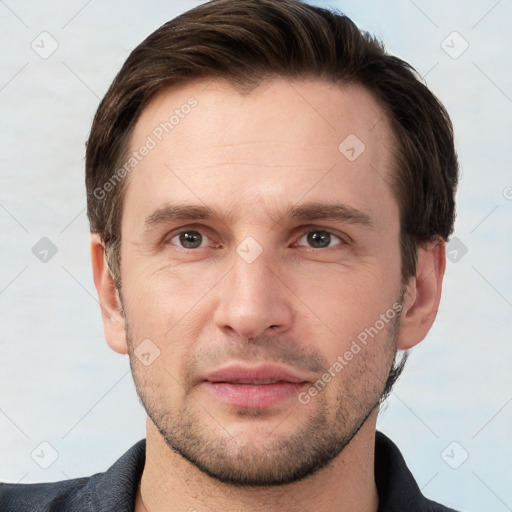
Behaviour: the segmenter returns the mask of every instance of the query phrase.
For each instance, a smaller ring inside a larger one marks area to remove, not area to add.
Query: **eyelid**
[[[188,249],[175,244],[171,244],[170,243],[172,239],[181,234],[190,231],[198,232],[204,237],[206,237],[212,244],[212,242],[217,246],[222,245],[214,241],[210,231],[206,226],[200,226],[192,224],[193,225],[182,226],[166,234],[167,235],[163,238],[162,245],[169,244],[183,250],[190,251],[194,249]],[[195,249],[196,250],[201,248],[202,250],[208,246],[200,247]]]
[[[302,226],[299,228],[297,228],[298,234],[295,238],[297,241],[305,235],[311,232],[316,232],[314,231],[322,232],[326,232],[337,237],[345,244],[349,244],[353,243],[353,239],[349,235],[345,233],[329,227],[325,227],[314,225],[309,225],[307,226]]]
[[[331,231],[325,230],[315,229],[317,230],[309,230],[300,235],[294,245],[308,249],[314,251],[323,251],[346,245],[347,242],[342,237]],[[335,242],[337,238],[339,242],[335,243],[326,247],[314,247],[306,243],[300,244],[301,239],[302,239],[312,232],[321,232],[330,233],[331,237],[335,237],[335,239],[331,238],[330,243]]]

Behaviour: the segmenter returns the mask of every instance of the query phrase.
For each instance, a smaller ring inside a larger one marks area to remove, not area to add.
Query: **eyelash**
[[[334,238],[338,239],[340,243],[335,245],[342,245],[346,243],[346,241],[342,237],[331,231],[323,229],[310,229],[302,235],[301,236],[298,240],[299,241],[303,238],[308,236],[311,233],[327,233],[331,236],[331,240],[329,241],[333,241],[332,238]],[[325,249],[331,248],[332,246],[318,248],[306,246],[310,249],[316,250]]]
[[[340,242],[335,246],[342,245],[346,245],[348,242],[347,237],[336,233],[327,229],[317,228],[310,228],[306,231],[302,233],[298,239],[291,245],[295,245],[299,241],[311,233],[328,233],[332,237],[338,240]],[[202,237],[210,238],[208,234],[200,229],[196,228],[190,228],[188,229],[182,229],[174,234],[169,238],[165,244],[175,245],[176,247],[185,251],[191,251],[206,248],[202,246],[196,248],[186,248],[181,246],[177,244],[171,244],[172,240],[187,232],[199,233]],[[303,247],[317,251],[323,249],[329,249],[334,246],[330,246],[323,248],[318,248],[307,246]],[[216,248],[220,246],[220,244],[216,244]]]

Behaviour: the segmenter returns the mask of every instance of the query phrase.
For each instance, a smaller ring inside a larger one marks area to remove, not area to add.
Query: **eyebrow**
[[[367,214],[357,209],[345,204],[316,203],[309,203],[302,205],[294,206],[285,211],[284,218],[297,219],[302,221],[329,220],[339,221],[373,229],[373,223],[371,217]]]
[[[148,230],[155,228],[159,225],[178,220],[213,219],[222,219],[222,216],[216,214],[212,208],[200,205],[174,205],[162,207],[156,210],[145,219],[145,229]]]
[[[293,220],[308,221],[328,220],[339,221],[372,229],[375,229],[371,217],[367,214],[359,210],[348,205],[343,204],[321,203],[316,202],[290,206],[283,209],[276,222],[281,223],[283,219]],[[160,225],[179,220],[198,220],[203,219],[220,220],[226,223],[232,217],[216,211],[205,205],[168,205],[156,210],[147,217],[145,221],[145,230],[148,231],[155,228]]]

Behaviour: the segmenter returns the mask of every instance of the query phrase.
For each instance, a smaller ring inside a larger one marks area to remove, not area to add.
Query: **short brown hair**
[[[87,144],[86,159],[87,206],[91,232],[100,234],[105,243],[108,263],[116,286],[120,287],[120,251],[123,202],[126,179],[114,183],[127,152],[131,133],[140,114],[157,92],[174,85],[180,85],[204,78],[221,78],[227,80],[241,92],[248,93],[266,79],[279,78],[297,79],[311,78],[341,85],[351,83],[362,85],[381,103],[392,125],[397,147],[392,149],[395,167],[391,185],[400,209],[402,277],[405,283],[416,271],[416,253],[418,244],[441,236],[446,241],[454,228],[454,195],[458,177],[458,167],[450,119],[444,107],[422,82],[409,64],[387,53],[382,43],[367,33],[360,31],[350,19],[340,13],[309,5],[297,0],[212,0],[179,16],[160,27],[133,50],[101,102],[95,116]]]

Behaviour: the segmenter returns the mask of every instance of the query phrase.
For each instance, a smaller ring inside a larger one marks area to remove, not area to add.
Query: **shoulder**
[[[398,447],[381,432],[377,432],[375,448],[375,478],[379,496],[379,512],[407,511],[422,512],[457,512],[452,509],[430,500],[423,496]]]
[[[87,507],[89,490],[88,485],[92,477],[48,483],[28,484],[16,484],[0,483],[0,507],[3,512],[44,512],[48,511],[57,512],[68,510],[72,507],[81,506],[84,512],[89,510]]]
[[[449,508],[443,505],[433,501],[425,499],[425,511],[428,512],[457,512],[455,509]]]
[[[56,482],[27,484],[0,483],[0,511],[5,512],[132,512],[138,484],[145,462],[145,440],[141,440],[132,447],[105,472],[86,477]]]

